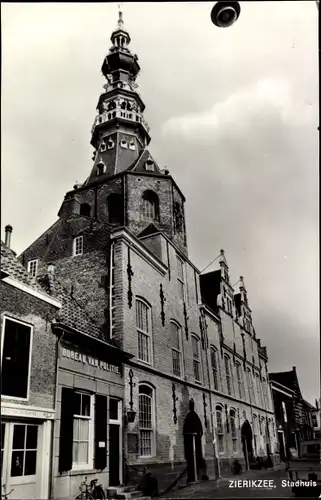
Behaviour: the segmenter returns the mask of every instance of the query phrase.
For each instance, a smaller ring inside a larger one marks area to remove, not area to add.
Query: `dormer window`
[[[133,141],[132,140],[129,144],[129,149],[131,150],[135,150],[135,142]]]
[[[120,143],[120,144],[122,148],[126,148],[128,147],[127,145],[127,141],[124,139],[122,139]]]
[[[35,260],[30,260],[28,263],[28,271],[34,278],[37,274],[38,266],[38,259],[33,259]]]
[[[101,147],[100,150],[101,152],[105,152],[106,150],[106,144],[103,140],[101,143]]]
[[[154,162],[151,160],[147,160],[145,164],[145,170],[148,171],[154,171]]]
[[[109,139],[107,145],[107,149],[109,150],[114,148],[114,143],[112,139]]]
[[[104,174],[106,170],[106,167],[102,160],[100,160],[100,161],[97,165],[97,176],[100,176]]]

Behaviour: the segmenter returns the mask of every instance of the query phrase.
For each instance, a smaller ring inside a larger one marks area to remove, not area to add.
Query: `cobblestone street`
[[[291,488],[282,485],[282,481],[289,479],[284,466],[280,466],[273,469],[257,471],[251,471],[238,476],[234,476],[230,478],[222,478],[217,481],[213,480],[196,484],[170,492],[162,497],[167,499],[176,498],[206,499],[213,498],[239,498],[260,497],[264,498],[273,497],[271,498],[283,497],[288,498],[293,497]],[[263,481],[270,481],[270,488],[265,487],[263,482],[262,487],[258,486],[249,487],[243,482],[252,480]],[[230,486],[232,480],[239,484]]]

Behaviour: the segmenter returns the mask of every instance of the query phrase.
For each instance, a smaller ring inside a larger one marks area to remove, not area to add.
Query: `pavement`
[[[294,498],[293,494],[291,490],[291,486],[287,485],[288,477],[284,463],[270,469],[247,471],[240,475],[227,478],[221,478],[217,480],[210,480],[192,484],[188,486],[171,491],[166,494],[161,496],[162,499],[199,499],[222,498],[249,498],[253,497],[272,498]]]

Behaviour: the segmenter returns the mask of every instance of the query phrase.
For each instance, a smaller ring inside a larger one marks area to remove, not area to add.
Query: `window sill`
[[[143,366],[148,366],[152,367],[153,366],[151,362],[144,361],[138,358],[136,358],[136,361]]]
[[[29,397],[25,398],[13,396],[1,394],[1,399],[11,400],[25,402],[29,402]]]
[[[96,474],[104,471],[106,469],[98,470],[90,467],[86,469],[82,468],[76,469],[76,468],[69,471],[64,472],[60,473],[60,475],[61,477],[66,476],[74,476],[90,474]]]

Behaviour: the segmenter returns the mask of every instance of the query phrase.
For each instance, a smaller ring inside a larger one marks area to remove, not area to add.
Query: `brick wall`
[[[60,283],[64,286],[69,294],[72,290],[74,298],[82,305],[85,311],[109,334],[109,318],[108,314],[109,294],[109,252],[108,245],[110,234],[110,225],[96,222],[89,218],[80,216],[62,220],[47,245],[46,233],[40,238],[23,253],[23,259],[26,266],[29,260],[38,258],[40,262],[39,273],[43,270],[46,263],[55,262],[55,274]],[[72,257],[72,240],[81,233],[84,238],[84,254]]]
[[[53,334],[51,328],[51,322],[57,312],[57,308],[3,282],[0,282],[1,324],[0,326],[2,331],[4,315],[33,325],[32,351],[31,364],[29,401],[17,401],[21,404],[31,405],[46,408],[54,408],[54,402],[55,379],[56,357],[56,338]],[[10,400],[6,398],[6,401],[17,402],[15,399]]]
[[[132,173],[126,175],[127,211],[128,228],[134,234],[139,234],[151,221],[145,218],[142,213],[142,199],[143,193],[147,190],[151,190],[157,193],[159,199],[160,215],[160,220],[158,225],[171,240],[173,240],[180,250],[185,254],[187,253],[185,242],[181,235],[174,234],[173,219],[173,212],[174,192],[177,199],[183,204],[182,195],[176,190],[174,191],[174,185],[173,180],[169,177],[161,177],[146,176]]]

